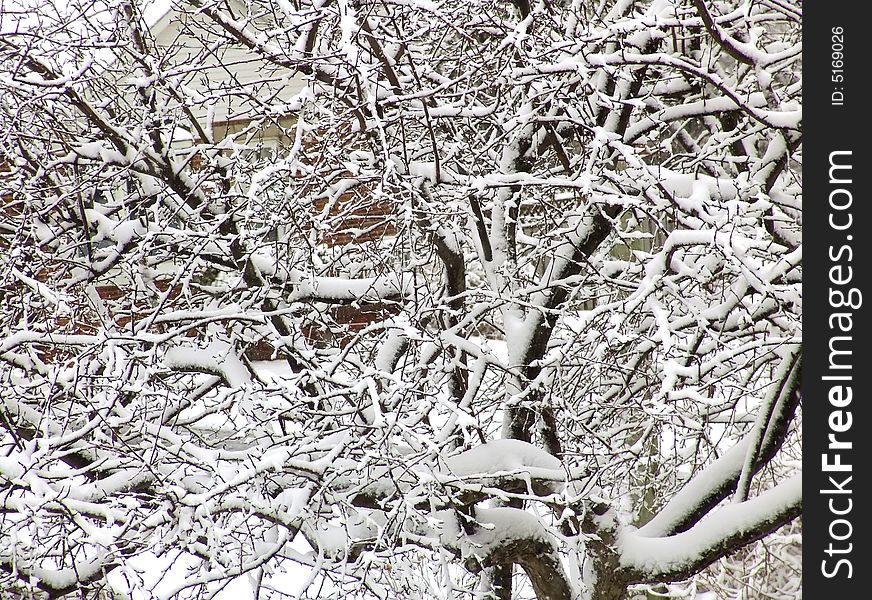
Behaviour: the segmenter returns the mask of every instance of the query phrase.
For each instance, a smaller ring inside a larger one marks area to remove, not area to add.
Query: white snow
[[[566,475],[560,460],[544,450],[524,441],[511,439],[497,439],[475,447],[445,460],[446,468],[445,474],[466,478],[474,476],[495,476],[503,474],[516,474],[521,473],[534,478],[562,481]]]
[[[441,34],[446,7],[430,0],[397,0],[398,23],[343,1],[315,0],[302,11],[286,0],[272,13],[237,0],[183,8],[171,0],[148,0],[140,5],[156,55],[130,68],[100,59],[102,72],[66,52],[88,38],[112,53],[115,29],[101,26],[107,17],[70,20],[73,30],[9,35],[10,45],[21,44],[22,76],[0,76],[12,106],[29,106],[26,119],[7,119],[23,146],[10,166],[27,212],[3,214],[11,231],[36,252],[0,268],[23,294],[0,336],[0,357],[12,366],[0,390],[0,406],[35,438],[0,447],[0,481],[13,483],[2,505],[14,539],[0,555],[4,567],[38,567],[29,583],[72,584],[77,574],[102,576],[101,565],[88,563],[93,547],[128,548],[109,582],[132,600],[193,596],[248,599],[254,580],[301,598],[300,582],[324,578],[324,595],[341,597],[344,578],[357,578],[360,592],[389,597],[369,575],[403,586],[392,595],[447,598],[458,591],[456,554],[481,557],[512,540],[533,539],[554,547],[579,581],[594,571],[582,537],[561,537],[549,506],[604,501],[615,506],[593,525],[609,531],[630,521],[645,464],[657,466],[656,482],[691,479],[657,503],[664,507],[645,527],[620,529],[617,551],[624,565],[654,572],[684,567],[731,538],[770,522],[801,499],[799,477],[748,500],[740,493],[681,534],[677,528],[728,483],[750,481],[753,449],[766,421],[759,399],[772,351],[800,337],[799,248],[800,202],[796,128],[800,124],[798,31],[782,16],[723,6],[714,18],[726,32],[748,31],[734,46],[759,64],[740,80],[697,16],[668,0],[615,0],[595,23],[578,17],[579,2],[537,8],[525,19],[469,3],[453,4],[448,39]],[[539,390],[564,413],[568,447],[564,460],[519,439],[493,439],[510,408],[533,399]],[[356,194],[395,205],[396,235],[326,250],[321,231],[353,211]],[[338,336],[313,342],[309,331],[333,327],[335,306],[388,300],[403,314],[370,324],[347,342]],[[448,264],[431,252],[436,239],[468,266],[461,311],[447,298]],[[251,364],[238,354],[246,342],[261,339],[299,359]],[[432,50],[466,35],[492,37],[481,54]],[[599,213],[617,230],[579,262],[580,244],[590,240]],[[463,495],[474,498],[475,529],[467,535],[449,505]],[[413,588],[411,564],[445,574],[430,594]],[[20,563],[37,544],[67,550],[64,560]],[[92,481],[64,461],[72,451],[108,474]],[[524,510],[494,506],[525,484],[532,491]],[[78,311],[80,283],[88,283],[99,320]],[[27,73],[27,59],[58,66],[58,79]],[[136,296],[102,301],[97,285],[110,282]],[[666,34],[698,29],[699,53]],[[72,534],[29,535],[45,523],[69,525]],[[757,410],[757,432],[728,449]],[[31,147],[40,175],[27,182],[25,147]],[[201,286],[203,266],[220,266],[219,282]],[[738,118],[736,129],[718,130],[719,113]],[[360,542],[375,542],[355,562],[346,560]],[[66,336],[48,319],[69,312]],[[373,509],[356,506],[366,494],[385,501]],[[56,123],[60,114],[70,125],[40,132],[38,123]],[[167,154],[147,134],[157,123]],[[221,171],[193,167],[196,153]],[[250,165],[251,148],[273,148]],[[465,385],[445,385],[461,369]],[[567,304],[553,303],[558,289],[567,291]],[[621,236],[629,255],[613,256]],[[121,332],[121,314],[136,320]]]
[[[515,540],[533,540],[543,542],[553,546],[553,535],[549,533],[535,514],[521,509],[505,507],[495,508],[482,508],[476,507],[474,512],[475,530],[472,534],[465,534],[459,525],[457,513],[452,510],[444,510],[433,513],[433,517],[442,524],[439,528],[439,541],[447,547],[458,548],[464,557],[473,556],[482,560],[501,546]]]
[[[214,339],[207,347],[202,348],[186,345],[180,345],[169,349],[164,356],[164,364],[171,368],[183,370],[187,369],[220,375],[230,387],[242,387],[250,382],[250,374],[229,343]]]
[[[668,537],[646,537],[641,530],[624,529],[619,536],[620,563],[624,566],[647,572],[658,572],[681,568],[691,564],[712,548],[736,535],[749,531],[791,507],[800,505],[802,500],[802,476],[799,474],[756,497],[742,503],[723,506],[687,531]]]
[[[479,525],[474,533],[466,538],[471,542],[485,549],[491,548],[507,541],[524,539],[541,541],[551,544],[554,538],[545,529],[537,516],[524,510],[506,507],[498,508],[475,508],[475,519]]]

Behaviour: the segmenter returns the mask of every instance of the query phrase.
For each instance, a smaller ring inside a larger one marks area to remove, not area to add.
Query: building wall
[[[204,15],[172,9],[152,27],[157,57],[182,85],[182,91],[190,102],[191,111],[205,129],[213,129],[216,140],[240,131],[246,122],[264,115],[265,111],[289,103],[306,85],[300,77],[288,77],[287,70],[274,66],[240,44],[226,42],[217,25]],[[279,120],[290,115],[274,112],[270,115]],[[280,134],[278,128],[271,133],[268,128],[266,133]]]

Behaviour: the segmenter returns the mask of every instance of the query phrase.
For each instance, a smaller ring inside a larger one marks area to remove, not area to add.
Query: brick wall
[[[319,238],[322,243],[330,247],[339,246],[351,243],[363,243],[376,241],[386,236],[392,236],[397,233],[393,218],[395,208],[387,201],[373,201],[360,196],[358,192],[346,192],[330,208],[328,215],[330,226]],[[327,199],[320,198],[315,201],[315,209],[322,212],[327,205]]]

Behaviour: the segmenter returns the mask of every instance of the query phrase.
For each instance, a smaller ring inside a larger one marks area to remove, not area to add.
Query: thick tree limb
[[[802,479],[800,474],[746,502],[724,506],[705,519],[684,532],[666,537],[646,537],[640,532],[623,531],[618,541],[621,567],[633,573],[630,577],[633,582],[667,581],[684,579],[698,572],[710,564],[742,547],[767,535],[798,516],[802,508]]]

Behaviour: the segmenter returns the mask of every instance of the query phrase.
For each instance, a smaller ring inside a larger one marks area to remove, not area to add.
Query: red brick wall
[[[321,242],[328,246],[339,246],[351,243],[362,243],[376,241],[384,237],[397,234],[393,218],[395,208],[387,201],[373,201],[362,197],[354,191],[343,194],[331,207],[328,213],[330,228],[322,234]],[[315,203],[315,209],[322,212],[327,205],[327,199],[319,198]]]

